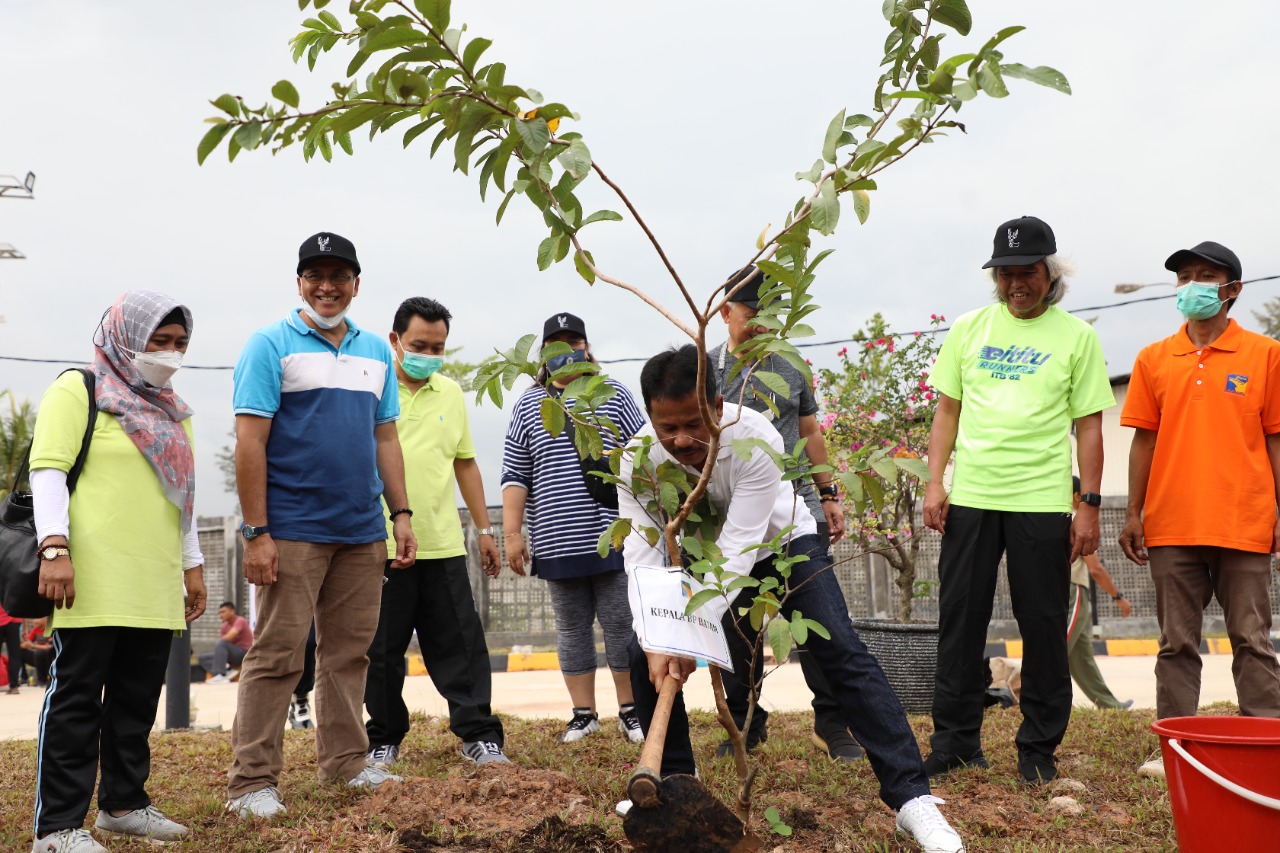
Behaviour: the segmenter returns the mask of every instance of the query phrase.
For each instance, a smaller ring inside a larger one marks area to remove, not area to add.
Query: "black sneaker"
[[[746,746],[748,753],[754,752],[760,744],[766,742],[768,737],[767,730],[758,732],[754,731],[750,731],[746,733]],[[716,748],[715,757],[718,759],[733,756],[735,752],[733,742],[727,739]]]
[[[973,767],[988,768],[989,764],[983,753],[980,749],[966,756],[961,756],[943,752],[934,751],[924,760],[923,765],[927,776],[930,780],[945,775],[953,770],[966,769]]]
[[[811,739],[815,745],[826,752],[831,760],[837,762],[854,762],[864,760],[866,756],[865,751],[842,724],[817,719]]]
[[[309,695],[296,696],[291,700],[288,719],[290,727],[294,729],[309,729],[313,728],[309,699]]]
[[[367,754],[366,760],[368,765],[384,768],[389,768],[398,760],[399,750],[398,745],[392,744],[387,744],[371,748]]]
[[[597,713],[587,708],[574,708],[572,717],[565,730],[559,737],[560,742],[565,743],[577,742],[592,734],[601,731]]]
[[[1054,755],[1035,752],[1028,750],[1019,750],[1018,765],[1019,776],[1023,783],[1030,785],[1041,785],[1051,781],[1057,776],[1057,761]]]

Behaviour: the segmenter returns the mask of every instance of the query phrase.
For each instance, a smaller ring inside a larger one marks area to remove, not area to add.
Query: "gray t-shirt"
[[[799,417],[816,415],[819,410],[810,384],[800,372],[783,358],[771,355],[755,369],[775,373],[783,379],[791,390],[789,398],[778,395],[753,376],[748,391],[741,401],[743,405],[762,414],[771,421],[780,434],[788,452],[793,451],[800,438],[799,429]],[[726,402],[738,404],[746,371],[740,371],[727,386],[727,379],[736,360],[726,341],[711,352],[711,359],[718,369],[719,386]],[[798,490],[816,521],[822,525],[826,522],[819,498],[809,478],[795,481]],[[772,400],[778,411],[776,417],[765,401],[751,392],[756,392]]]

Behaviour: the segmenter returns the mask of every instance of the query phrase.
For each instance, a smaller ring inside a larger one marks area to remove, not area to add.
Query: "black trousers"
[[[0,641],[4,642],[7,652],[8,667],[7,671],[8,683],[10,687],[20,686],[23,669],[23,652],[21,648],[22,630],[22,622],[12,622],[0,627]]]
[[[812,703],[815,717],[815,729],[820,729],[825,725],[842,727],[839,705],[823,671],[811,654],[802,651],[797,654],[805,681],[814,695]],[[750,684],[745,667],[740,667],[734,672],[723,671],[722,676],[726,694],[726,701],[736,725],[741,729],[744,724],[748,704]],[[756,736],[762,736],[766,729],[768,712],[762,705],[758,705],[752,719],[751,731]],[[818,526],[818,541],[827,544],[827,553],[830,553],[828,525],[822,522]],[[754,681],[759,684],[763,673],[763,661],[758,661]]]
[[[304,669],[294,690],[295,699],[305,698],[313,691],[315,684],[316,660],[316,636],[315,625],[313,621],[307,638],[304,657]]]
[[[450,730],[465,742],[481,740],[504,744],[502,723],[491,711],[491,667],[483,629],[471,591],[465,555],[443,559],[421,560],[402,570],[386,567],[379,624],[368,655],[370,660],[365,691],[365,705],[371,719],[366,723],[370,749],[384,745],[399,745],[409,730],[409,713],[402,694],[406,670],[404,657],[415,628],[429,677],[450,708]]]
[[[56,629],[52,635],[55,656],[50,670],[51,680],[41,711],[38,734],[35,821],[37,837],[62,829],[82,827],[88,811],[99,765],[98,806],[100,810],[135,810],[152,803],[144,788],[150,769],[149,734],[154,724],[173,637],[171,630],[116,627]]]
[[[991,618],[1000,556],[1005,554],[1012,607],[1024,644],[1021,707],[1024,719],[1015,738],[1019,750],[1052,755],[1063,738],[1071,713],[1072,692],[1067,649],[1067,603],[1070,574],[1070,514],[984,510],[952,505],[946,523],[939,564],[939,650],[933,709],[934,729],[930,744],[935,751],[966,756],[980,749],[985,687],[984,656],[988,624]]]

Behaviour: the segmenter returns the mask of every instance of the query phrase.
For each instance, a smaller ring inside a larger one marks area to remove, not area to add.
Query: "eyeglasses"
[[[343,286],[351,284],[357,277],[348,271],[335,272],[327,274],[317,271],[311,270],[302,274],[302,278],[311,284],[321,284],[327,280],[336,285]]]

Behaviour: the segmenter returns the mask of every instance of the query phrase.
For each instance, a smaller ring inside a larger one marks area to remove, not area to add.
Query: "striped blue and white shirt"
[[[528,493],[526,508],[532,546],[533,573],[547,580],[563,580],[623,569],[621,556],[613,551],[603,560],[596,550],[599,537],[618,512],[596,502],[587,491],[574,443],[565,431],[553,439],[545,430],[540,415],[541,401],[549,396],[545,388],[536,384],[521,395],[514,407],[505,440],[502,479],[502,488],[524,488]],[[622,433],[622,447],[647,421],[626,387],[613,380],[606,380],[618,392],[597,411],[612,420]],[[606,449],[617,447],[619,443],[607,429],[601,434]],[[565,399],[566,405],[573,405],[572,399]]]
[[[253,334],[241,354],[233,373],[233,411],[273,419],[267,446],[267,521],[274,538],[306,542],[360,544],[386,539],[381,501],[383,485],[377,470],[374,426],[394,422],[399,416],[397,381],[387,340],[364,332],[347,318],[348,332],[337,348],[304,322],[296,310],[286,318]]]

